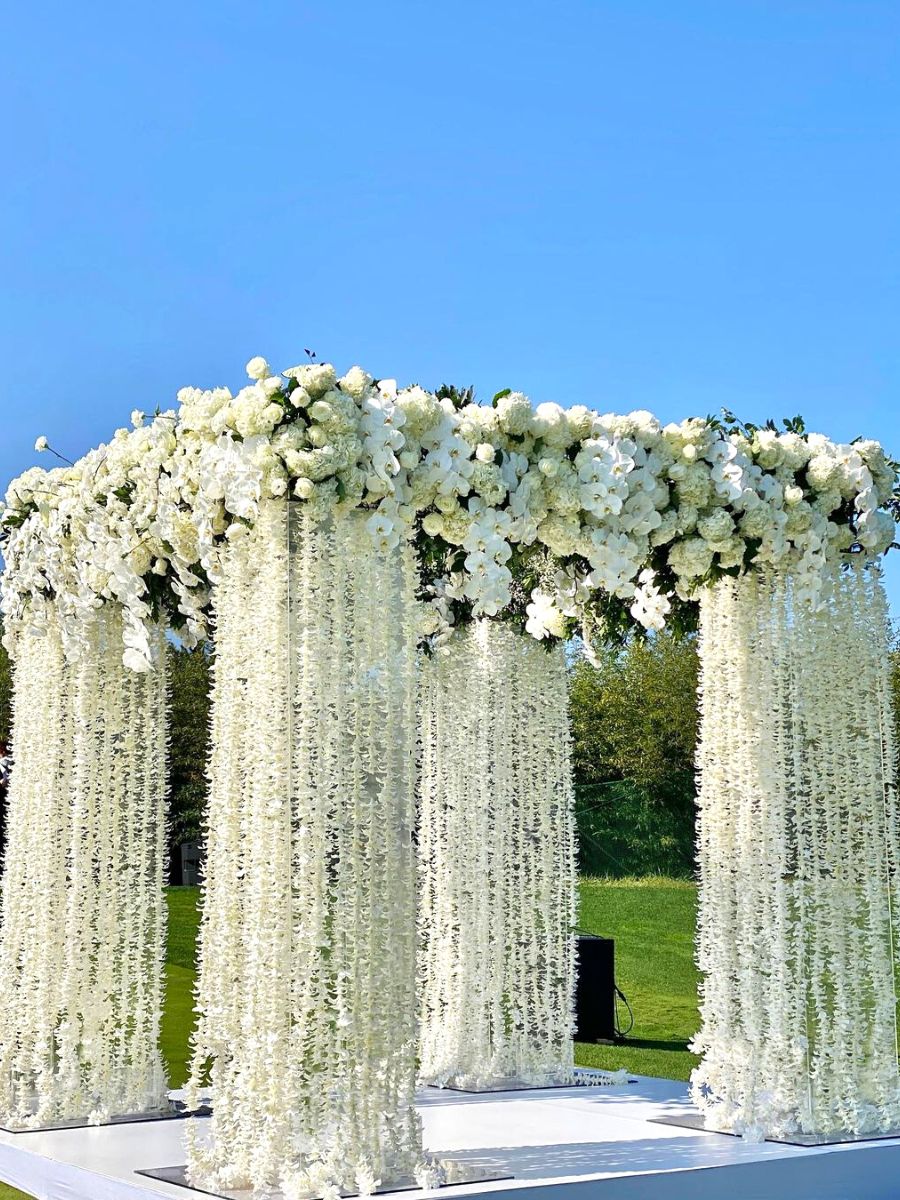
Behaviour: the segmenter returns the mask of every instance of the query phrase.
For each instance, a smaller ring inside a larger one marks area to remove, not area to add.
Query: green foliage
[[[892,710],[894,715],[895,730],[900,736],[900,629],[894,628],[894,644],[890,655],[891,675]]]
[[[475,403],[475,390],[472,386],[461,388],[454,385],[443,384],[433,393],[438,400],[449,399],[453,405],[458,411],[466,405]]]
[[[689,879],[693,870],[694,836],[693,814],[690,807],[693,796],[687,788],[671,807],[658,797],[626,781],[613,781],[598,787],[575,786],[576,818],[579,843],[579,867],[585,873],[613,878],[625,877],[636,873]]]
[[[168,649],[171,685],[170,699],[170,838],[172,847],[199,839],[207,792],[206,767],[209,743],[211,648],[205,645],[189,651],[171,644]]]
[[[678,639],[666,633],[644,640],[631,640],[623,648],[604,650],[596,667],[580,659],[572,669],[570,704],[577,811],[582,871],[587,874],[608,875],[665,874],[688,878],[692,873],[694,826],[694,755],[697,732],[697,657],[695,638]]]

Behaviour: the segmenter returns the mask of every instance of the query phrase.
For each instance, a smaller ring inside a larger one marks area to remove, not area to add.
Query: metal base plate
[[[136,1171],[138,1175],[165,1182],[224,1200],[250,1200],[255,1197],[251,1189],[226,1189],[214,1191],[191,1184],[187,1177],[187,1165]],[[447,1178],[443,1186],[453,1186],[514,1179],[513,1174],[471,1166],[467,1162],[442,1157],[436,1164],[446,1172]],[[413,1178],[405,1178],[384,1184],[376,1189],[376,1194],[416,1190],[420,1187]],[[255,1200],[282,1200],[283,1194],[279,1189],[256,1194]],[[340,1192],[343,1197],[351,1197],[358,1194],[351,1192]],[[307,1200],[321,1200],[311,1192]]]
[[[172,1108],[153,1112],[114,1115],[101,1122],[89,1122],[85,1116],[66,1120],[55,1120],[26,1128],[18,1127],[0,1126],[0,1132],[15,1134],[22,1134],[86,1128],[98,1128],[112,1125],[146,1123],[206,1116],[210,1116],[211,1110],[208,1106],[203,1106],[195,1111],[189,1111],[179,1102],[172,1102]]]
[[[845,1131],[837,1131],[830,1134],[812,1134],[794,1133],[782,1136],[768,1136],[765,1141],[792,1146],[813,1147],[896,1139],[900,1138],[900,1128],[892,1131],[857,1134]],[[651,1118],[651,1123],[694,1129],[722,1136],[739,1137],[742,1135],[729,1131],[706,1127],[704,1116],[698,1113],[686,1113],[682,1116]]]
[[[571,1089],[577,1087],[595,1087],[620,1086],[624,1083],[632,1083],[637,1081],[630,1077],[625,1082],[614,1081],[608,1073],[584,1069],[576,1069],[568,1080],[548,1080],[544,1082],[535,1083],[516,1078],[499,1079],[480,1086],[465,1087],[458,1084],[450,1083],[443,1085],[430,1084],[426,1086],[440,1090],[451,1091],[466,1094],[477,1094],[540,1090]]]

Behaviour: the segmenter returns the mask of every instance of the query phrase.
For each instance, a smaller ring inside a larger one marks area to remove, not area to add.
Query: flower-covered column
[[[832,575],[819,606],[809,606],[790,578],[774,575],[720,581],[702,596],[699,828],[700,895],[698,957],[702,973],[702,1028],[695,1044],[703,1059],[692,1080],[693,1095],[711,1126],[751,1136],[877,1132],[900,1125],[894,968],[898,838],[894,740],[889,693],[889,630],[885,597],[876,571],[852,566]]]
[[[216,642],[210,808],[193,1085],[202,1085],[211,1066],[213,1114],[209,1141],[198,1128],[189,1150],[189,1175],[199,1186],[280,1187],[289,1196],[343,1190],[369,1192],[377,1185],[422,1174],[421,1132],[415,1110],[415,861],[414,854],[416,569],[409,547],[376,548],[366,513],[352,512],[317,525],[300,503],[266,503],[253,530],[232,532],[216,591]]]
[[[159,1049],[165,929],[164,903],[166,722],[165,640],[159,629],[150,632],[155,669],[138,674],[122,665],[122,614],[111,604],[92,615],[78,662],[66,663],[53,615],[43,636],[21,635],[16,649],[12,779],[0,933],[0,1115],[4,1124],[25,1127],[81,1118],[97,1123],[113,1116],[158,1111],[166,1102],[167,1083]]]
[[[562,646],[549,650],[498,622],[484,620],[455,635],[445,650],[424,665],[420,837],[420,912],[421,1076],[426,1082],[478,1088],[520,1083],[565,1082],[573,1066],[572,1015],[574,979],[575,855],[565,662]]]

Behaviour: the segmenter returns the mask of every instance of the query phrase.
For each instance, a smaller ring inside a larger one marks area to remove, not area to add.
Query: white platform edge
[[[673,1114],[687,1105],[685,1084],[643,1077],[635,1084],[601,1088],[471,1095],[429,1090],[419,1097],[427,1150],[437,1154],[465,1158],[482,1165],[508,1166],[516,1179],[444,1188],[438,1193],[443,1200],[502,1196],[498,1200],[703,1200],[847,1200],[896,1200],[900,1195],[900,1140],[809,1148],[745,1143],[741,1139],[651,1123],[653,1117]],[[0,1134],[0,1179],[41,1200],[148,1200],[160,1196],[198,1200],[203,1193],[135,1175],[136,1170],[184,1163],[184,1121],[17,1134]],[[429,1193],[403,1192],[403,1200],[413,1200]]]

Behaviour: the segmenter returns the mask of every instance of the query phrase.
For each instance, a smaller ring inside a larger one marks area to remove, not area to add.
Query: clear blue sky
[[[483,398],[510,384],[542,399],[622,410],[646,406],[666,420],[728,406],[751,420],[803,412],[811,425],[839,438],[875,436],[900,455],[898,304],[900,296],[900,5],[894,0],[593,0],[403,3],[202,0],[135,5],[35,2],[8,7],[0,47],[0,96],[5,154],[0,197],[0,348],[3,352],[1,482],[35,461],[33,439],[41,432],[74,458],[127,420],[131,409],[167,405],[181,385],[238,384],[251,354],[290,366],[307,346],[344,368],[355,362],[405,382],[474,384]],[[900,602],[900,560],[892,590]]]

